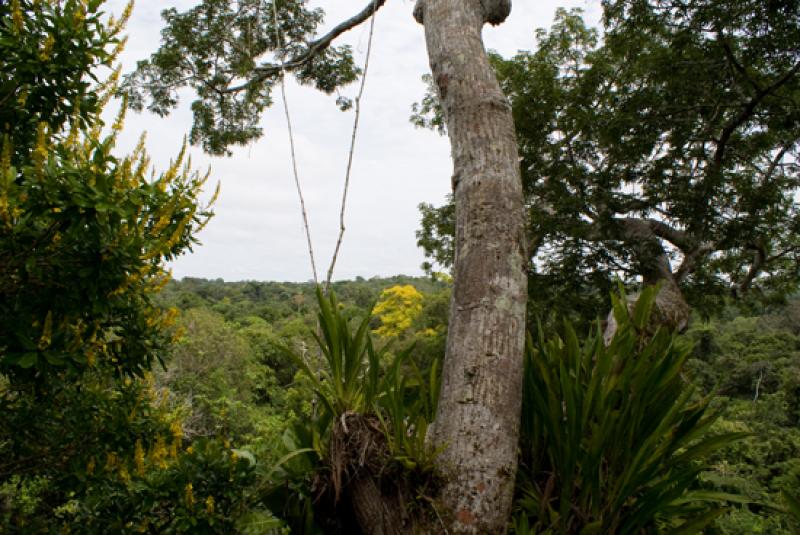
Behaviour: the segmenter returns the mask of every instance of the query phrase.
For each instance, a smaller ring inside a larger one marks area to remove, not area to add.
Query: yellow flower
[[[40,339],[37,347],[41,350],[47,349],[50,345],[52,340],[52,324],[53,322],[52,311],[48,311],[45,320]]]
[[[214,514],[215,502],[213,496],[208,496],[205,502],[206,506],[206,512],[210,515]]]
[[[145,468],[145,457],[144,450],[140,439],[136,441],[135,448],[134,459],[136,467],[136,472],[139,476],[143,476]]]
[[[176,420],[172,422],[170,426],[170,430],[173,436],[176,440],[180,440],[183,436],[182,431],[182,427],[181,422]]]
[[[380,319],[382,325],[374,330],[376,334],[387,337],[398,336],[411,327],[413,322],[422,311],[424,296],[411,285],[396,285],[382,291],[380,298],[372,313]]]
[[[86,9],[85,0],[81,0],[78,9],[75,10],[74,17],[74,23],[76,27],[82,24],[86,18]]]
[[[12,0],[11,4],[12,14],[12,20],[14,28],[16,32],[21,32],[23,28],[24,22],[24,18],[19,0]]]
[[[33,151],[32,158],[37,177],[41,178],[44,173],[44,166],[48,157],[49,149],[49,138],[47,130],[47,124],[43,122],[40,122],[37,127],[37,139],[35,147]]]
[[[185,490],[184,497],[186,505],[191,508],[194,505],[193,486],[191,482],[186,485]]]
[[[55,38],[51,33],[45,40],[43,48],[40,52],[39,56],[41,61],[46,61],[49,59],[55,44]]]
[[[24,106],[26,103],[29,96],[29,92],[24,89],[18,94],[17,98],[17,102],[19,106]]]
[[[108,452],[107,455],[105,467],[106,470],[109,471],[113,470],[117,466],[118,462],[118,458],[115,452]]]
[[[152,449],[150,455],[152,462],[161,468],[167,468],[166,458],[167,454],[167,450],[165,445],[164,440],[161,436],[158,436]]]

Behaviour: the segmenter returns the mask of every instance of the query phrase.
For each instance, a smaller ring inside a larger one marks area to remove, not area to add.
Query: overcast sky
[[[352,173],[346,218],[346,231],[334,279],[421,273],[422,252],[416,245],[415,232],[419,226],[418,203],[441,204],[450,188],[451,165],[448,140],[433,132],[416,129],[409,123],[410,106],[425,93],[420,77],[429,71],[422,28],[412,19],[413,0],[389,0],[378,13]],[[216,215],[200,235],[201,245],[172,264],[175,278],[189,276],[235,280],[307,281],[312,277],[292,173],[287,132],[282,106],[276,94],[276,103],[262,118],[265,135],[250,147],[236,149],[230,158],[209,158],[198,148],[191,148],[192,164],[201,170],[211,167],[207,196],[219,180],[222,190],[215,206]],[[336,99],[290,83],[287,87],[299,167],[320,275],[327,270],[338,232],[338,213],[354,112],[342,112],[333,104]],[[510,18],[498,28],[485,28],[485,45],[505,55],[534,48],[534,29],[550,25],[557,7],[582,7],[593,24],[600,18],[599,0],[515,0]],[[165,119],[149,113],[129,113],[118,147],[121,153],[133,149],[142,130],[148,133],[147,147],[157,169],[165,169],[191,127],[191,93],[186,93],[180,107]],[[128,27],[129,41],[122,58],[124,73],[157,49],[160,40],[161,11],[167,7],[190,8],[196,0],[138,0]],[[316,0],[309,3],[327,10],[325,30],[364,8],[365,0]],[[357,61],[362,64],[369,30],[366,23],[336,40],[353,45]],[[108,0],[109,11],[119,14],[127,0]],[[354,97],[355,84],[341,92]]]

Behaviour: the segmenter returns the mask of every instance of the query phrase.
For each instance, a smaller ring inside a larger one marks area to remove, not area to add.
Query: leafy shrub
[[[253,459],[232,449],[220,440],[198,440],[185,450],[161,454],[166,458],[152,459],[158,452],[151,452],[138,468],[134,467],[127,477],[96,477],[87,497],[78,504],[74,517],[70,521],[71,532],[91,534],[118,533],[211,533],[224,534],[236,532],[236,524],[250,512],[251,501],[248,492],[255,479],[255,464]]]
[[[526,361],[522,427],[522,462],[519,474],[516,529],[518,533],[654,533],[665,526],[695,532],[722,511],[704,505],[738,497],[695,489],[708,454],[742,436],[742,432],[710,436],[708,430],[719,414],[709,408],[709,398],[698,399],[695,390],[680,374],[688,353],[673,335],[661,329],[650,335],[647,328],[655,292],[645,289],[631,314],[623,299],[614,299],[614,314],[620,329],[607,347],[599,329],[581,343],[571,325],[565,325],[564,336],[542,337],[534,344],[529,340]]]
[[[200,442],[187,451],[180,418],[144,378],[174,342],[176,311],[160,306],[154,298],[170,277],[163,264],[189,249],[211,214],[196,199],[205,179],[192,172],[181,154],[163,174],[151,173],[143,139],[130,157],[116,157],[113,149],[124,120],[124,105],[107,134],[103,133],[102,107],[116,90],[116,73],[98,85],[102,66],[111,68],[123,42],[120,34],[132,6],[115,22],[104,17],[101,0],[14,0],[0,3],[0,53],[6,60],[0,66],[0,235],[0,458],[0,524],[4,533],[120,533],[151,529],[161,533],[231,533],[235,521],[258,512],[246,495],[255,470],[247,459],[236,459],[230,448],[216,441]]]

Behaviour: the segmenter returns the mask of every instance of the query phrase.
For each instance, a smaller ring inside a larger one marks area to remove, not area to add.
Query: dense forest
[[[157,364],[139,385],[128,383],[138,402],[107,391],[83,388],[81,396],[93,396],[78,406],[49,407],[47,413],[66,435],[49,435],[52,445],[26,445],[26,451],[68,446],[70,440],[97,445],[91,456],[97,473],[87,473],[86,466],[74,466],[84,476],[44,472],[41,459],[27,469],[4,464],[2,523],[13,532],[48,531],[94,515],[95,533],[138,528],[151,522],[159,530],[206,531],[258,533],[291,525],[294,533],[344,528],[330,525],[329,506],[319,495],[316,460],[304,448],[314,449],[306,429],[317,411],[313,385],[289,352],[319,360],[315,338],[318,307],[314,283],[234,282],[188,278],[168,283],[158,297],[159,306],[179,311],[177,325],[180,335],[162,366]],[[731,501],[704,533],[794,533],[792,519],[785,513],[781,493],[794,491],[800,483],[800,299],[755,310],[728,306],[713,318],[696,318],[680,341],[688,350],[682,379],[696,385],[696,397],[712,396],[721,413],[712,426],[712,433],[742,432],[748,435],[713,452],[696,483],[704,491],[722,493]],[[414,365],[426,379],[443,356],[451,285],[447,278],[398,277],[336,282],[332,287],[345,317],[369,319],[368,327],[384,358],[410,348]],[[23,460],[13,447],[20,447],[20,431],[29,427],[18,420],[32,415],[8,410],[3,417],[5,459]],[[128,454],[116,442],[106,442],[109,424],[120,417],[129,437],[160,421],[149,445],[139,437]],[[79,414],[89,406],[101,411],[95,428],[86,429]],[[530,505],[521,494],[515,509],[520,524]],[[29,429],[23,433],[41,440],[54,431]],[[236,471],[230,463],[233,456],[247,460]],[[187,487],[198,504],[187,509]],[[131,420],[139,404],[142,414]],[[158,473],[161,461],[168,470]]]
[[[216,155],[261,137],[260,116],[287,76],[329,94],[365,75],[348,46],[333,44],[339,35],[375,18],[386,1],[377,0],[319,36],[324,13],[300,0],[202,0],[189,10],[165,9],[161,48],[124,76],[116,64],[133,4],[112,18],[99,0],[0,1],[0,448],[0,533],[398,534],[402,533],[681,534],[800,533],[800,223],[797,196],[800,185],[800,7],[794,2],[605,0],[602,32],[585,24],[580,11],[558,10],[551,29],[537,31],[537,49],[506,58],[485,52],[480,38],[483,25],[503,23],[512,4],[505,0],[418,0],[412,16],[424,28],[432,75],[411,121],[449,135],[453,151],[453,194],[443,206],[422,205],[418,244],[427,256],[426,276],[326,281],[291,283],[171,278],[169,263],[198,245],[198,233],[213,220],[214,201],[198,201],[209,176],[193,171],[184,146],[165,170],[152,169],[143,138],[129,155],[115,150],[128,108],[169,114],[181,89],[193,91],[191,142]],[[114,97],[122,100],[115,118],[104,119],[104,108]]]
[[[231,282],[186,279],[168,284],[163,293],[164,305],[180,308],[185,338],[178,344],[165,373],[156,373],[157,383],[168,389],[193,412],[188,422],[198,422],[197,436],[222,434],[270,465],[286,453],[279,444],[288,431],[311,416],[310,395],[297,366],[280,351],[285,343],[299,352],[314,347],[315,307],[314,284]],[[691,349],[683,373],[698,388],[698,396],[713,396],[722,411],[712,430],[717,433],[732,431],[749,433],[747,438],[716,451],[699,479],[702,488],[741,496],[705,533],[793,533],[788,516],[780,515],[781,491],[792,492],[800,486],[800,299],[789,299],[788,303],[752,310],[728,306],[713,318],[696,318],[681,341]],[[370,326],[378,343],[401,348],[413,346],[414,358],[425,369],[443,355],[450,284],[427,278],[395,277],[336,282],[333,288],[349,316],[361,318],[373,313]]]

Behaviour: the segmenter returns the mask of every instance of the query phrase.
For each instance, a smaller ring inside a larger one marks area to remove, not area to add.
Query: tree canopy
[[[172,7],[161,12],[165,23],[160,48],[148,59],[138,62],[136,71],[126,76],[123,88],[133,109],[140,110],[145,107],[163,117],[178,105],[178,91],[184,87],[192,88],[196,96],[192,103],[193,121],[190,140],[211,154],[226,154],[232,145],[244,145],[261,136],[263,131],[258,125],[261,112],[272,104],[272,89],[287,72],[294,75],[298,82],[329,94],[359,77],[360,69],[354,64],[351,47],[331,44],[337,36],[365,21],[384,4],[385,0],[370,1],[363,10],[337,25],[326,34],[317,37],[317,31],[325,17],[321,8],[309,9],[303,0],[290,0],[280,3],[277,13],[273,12],[273,3],[262,0],[203,0],[197,6],[182,12]],[[343,109],[351,104],[345,97],[336,100]]]
[[[540,309],[570,311],[591,318],[606,310],[608,293],[615,276],[629,282],[676,281],[692,305],[709,310],[720,297],[732,294],[778,295],[795,286],[798,274],[800,218],[795,200],[800,176],[797,160],[800,143],[800,12],[796,2],[628,1],[606,1],[603,34],[585,25],[579,11],[560,10],[550,31],[537,31],[537,49],[506,60],[496,55],[493,63],[514,111],[530,225],[530,291]],[[447,266],[451,260],[452,207],[424,205],[419,241],[429,257]],[[421,125],[442,128],[434,92],[417,106],[414,120]]]

